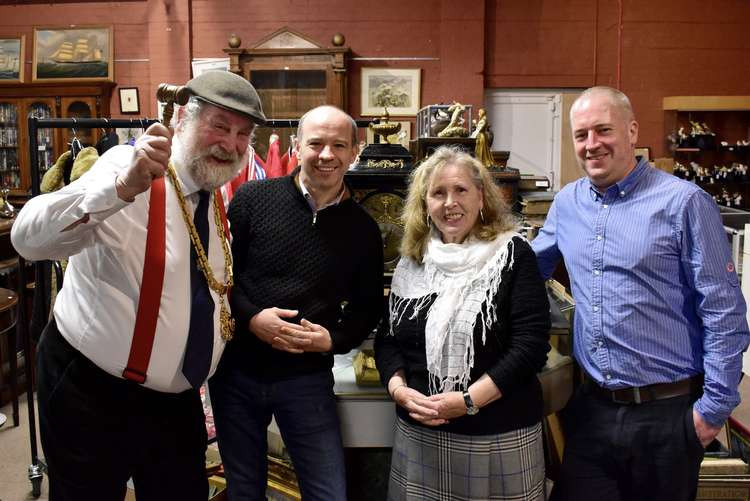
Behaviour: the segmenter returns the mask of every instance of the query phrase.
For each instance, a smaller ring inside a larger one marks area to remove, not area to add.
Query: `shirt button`
[[[623,191],[622,191],[619,193],[620,197],[624,197],[625,196],[625,192]]]
[[[600,273],[600,271],[598,270],[594,270],[593,274],[598,276]]]
[[[611,380],[612,377],[611,374],[606,374],[606,376],[605,376],[607,380]]]
[[[604,208],[608,208],[608,204],[603,204],[602,208],[603,207]]]
[[[603,347],[603,341],[599,340],[601,341],[598,341],[597,346],[601,347],[602,345]]]
[[[601,235],[597,235],[596,238],[596,240],[602,240],[602,236]]]
[[[598,306],[594,306],[593,309],[594,312],[598,312],[599,311],[599,307]]]

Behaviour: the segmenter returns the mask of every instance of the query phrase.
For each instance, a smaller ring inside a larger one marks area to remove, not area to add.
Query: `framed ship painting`
[[[32,81],[42,82],[79,81],[114,81],[112,26],[76,26],[63,28],[47,27],[34,28],[32,71]]]
[[[0,84],[9,83],[22,83],[24,75],[25,37],[26,36],[22,35],[14,38],[0,38]]]

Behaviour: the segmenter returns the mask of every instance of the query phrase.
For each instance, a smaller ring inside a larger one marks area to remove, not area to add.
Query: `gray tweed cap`
[[[228,71],[215,70],[205,72],[187,82],[186,86],[194,96],[209,103],[247,116],[255,123],[264,124],[266,120],[258,93],[249,81],[238,75]]]

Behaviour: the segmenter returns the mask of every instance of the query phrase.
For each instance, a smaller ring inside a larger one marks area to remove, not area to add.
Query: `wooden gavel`
[[[158,86],[156,96],[158,101],[165,103],[165,106],[163,112],[162,124],[168,127],[171,121],[173,115],[175,103],[182,106],[186,104],[192,94],[190,90],[185,86],[181,86],[163,83]]]

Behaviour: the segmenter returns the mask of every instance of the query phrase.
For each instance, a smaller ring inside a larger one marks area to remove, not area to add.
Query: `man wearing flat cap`
[[[108,150],[84,176],[59,191],[32,198],[20,213],[12,229],[12,243],[23,257],[33,260],[69,258],[63,286],[38,348],[38,394],[42,444],[49,469],[51,500],[123,499],[128,479],[132,477],[138,500],[171,499],[205,501],[208,496],[205,468],[206,432],[199,388],[215,368],[232,330],[227,294],[231,281],[231,259],[224,206],[216,191],[245,165],[253,126],[265,120],[256,91],[247,80],[228,72],[207,72],[187,82],[192,98],[176,112],[173,132],[162,124],[151,125],[133,146],[117,146]]]

